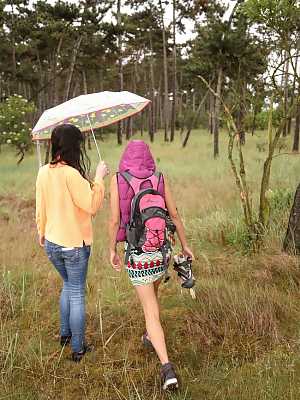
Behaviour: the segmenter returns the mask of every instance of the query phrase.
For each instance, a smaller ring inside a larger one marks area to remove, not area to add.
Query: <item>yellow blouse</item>
[[[91,189],[90,184],[87,180],[83,178],[77,170],[65,164],[60,164],[54,165],[48,164],[40,168],[37,178],[36,185],[36,221],[39,235],[44,236],[47,240],[64,247],[82,247],[83,243],[90,245],[93,239],[91,216],[92,217],[102,205],[104,197],[104,185],[102,179],[96,181]]]

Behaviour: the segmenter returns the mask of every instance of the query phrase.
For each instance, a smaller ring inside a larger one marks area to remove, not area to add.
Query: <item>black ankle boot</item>
[[[91,345],[84,344],[83,348],[84,349],[79,352],[73,352],[72,355],[72,360],[75,362],[80,362],[83,357],[87,352],[91,352],[93,350],[93,346]]]
[[[67,346],[71,341],[72,336],[70,335],[66,336],[61,336],[60,339],[60,343],[62,347],[65,346]]]

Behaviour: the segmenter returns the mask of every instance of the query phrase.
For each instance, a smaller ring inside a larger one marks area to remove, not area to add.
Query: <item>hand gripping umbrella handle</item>
[[[102,158],[100,152],[95,136],[93,128],[88,114],[87,113],[87,118],[89,122],[90,127],[94,142],[95,142],[96,149],[99,157],[99,160],[102,161]]]

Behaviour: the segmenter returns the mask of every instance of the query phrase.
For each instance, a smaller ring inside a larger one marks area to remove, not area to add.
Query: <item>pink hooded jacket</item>
[[[117,236],[117,240],[118,242],[126,240],[126,225],[130,221],[131,202],[134,195],[134,191],[123,177],[118,173],[123,172],[128,172],[132,175],[145,181],[142,184],[141,189],[151,188],[152,186],[151,182],[146,180],[156,172],[156,166],[148,145],[141,140],[134,140],[129,142],[121,158],[117,175],[118,189],[119,193],[120,215],[120,227]],[[158,188],[159,193],[164,197],[164,181],[162,176],[159,183]]]

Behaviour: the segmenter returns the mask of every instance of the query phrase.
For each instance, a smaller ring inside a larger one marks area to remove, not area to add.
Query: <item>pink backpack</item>
[[[120,173],[134,191],[134,196],[131,203],[131,209],[130,220],[126,227],[126,237],[128,244],[128,254],[132,248],[139,249],[145,252],[153,252],[161,250],[164,255],[167,240],[167,232],[166,234],[168,213],[166,206],[164,197],[159,193],[158,188],[161,175],[160,173],[156,173],[145,179],[136,178],[127,172]],[[153,188],[141,189],[141,184],[146,181],[150,181]]]

